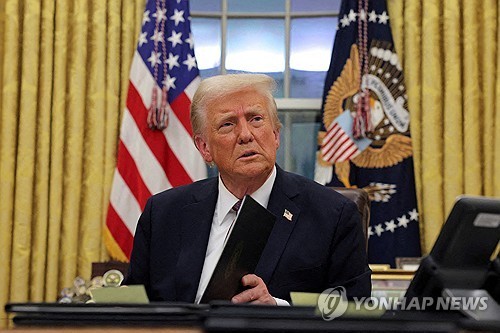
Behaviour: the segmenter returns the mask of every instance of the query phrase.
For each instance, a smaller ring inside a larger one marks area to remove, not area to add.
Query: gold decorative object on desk
[[[124,280],[124,276],[121,271],[120,271],[116,269],[112,269],[104,273],[102,277],[104,286],[109,287],[119,287],[123,281]]]
[[[77,277],[74,279],[72,287],[63,288],[57,303],[85,303],[92,302],[91,290],[104,287],[119,287],[123,281],[124,277],[120,271],[113,269],[104,273],[104,276],[95,276],[89,281],[87,281],[81,277]]]

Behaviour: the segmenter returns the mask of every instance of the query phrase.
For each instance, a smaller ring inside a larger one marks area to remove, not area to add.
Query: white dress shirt
[[[208,284],[225,245],[226,235],[231,231],[230,227],[237,217],[237,213],[232,208],[239,199],[234,196],[225,186],[219,176],[218,188],[219,192],[212,222],[206,254],[198,289],[196,294],[195,303],[199,303]],[[260,188],[250,195],[257,202],[264,207],[267,208],[270,196],[276,177],[276,167],[274,167],[272,173]],[[289,305],[287,301],[275,298],[278,305]]]

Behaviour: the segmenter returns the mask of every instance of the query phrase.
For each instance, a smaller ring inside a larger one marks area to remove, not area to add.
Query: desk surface
[[[157,333],[201,333],[204,331],[200,328],[178,327],[173,328],[165,327],[159,327],[155,328],[149,327],[140,328],[124,327],[106,327],[105,329],[101,326],[97,327],[83,327],[79,328],[71,327],[18,327],[10,329],[0,329],[0,333],[31,333],[35,332],[40,333],[47,333],[51,332],[64,333],[72,333],[76,332],[81,333],[87,333],[102,332],[105,330],[106,333],[150,332]]]
[[[122,327],[106,327],[105,329],[101,326],[97,327],[87,327],[83,328],[67,327],[18,327],[10,329],[0,329],[0,333],[48,333],[52,332],[63,333],[92,333],[96,332],[117,333],[139,332],[140,333],[144,332],[163,333],[201,333],[204,331],[200,328],[193,328],[185,327],[187,328],[177,327],[173,328],[165,327],[159,327],[155,328],[149,327],[140,328]]]
[[[15,329],[0,332],[94,332],[101,331],[112,332],[180,332],[184,333],[219,332],[353,332],[361,331],[370,332],[453,332],[476,331],[500,331],[500,320],[493,322],[479,322],[464,317],[457,312],[387,312],[381,317],[341,317],[327,322],[316,315],[313,308],[301,307],[282,307],[218,304],[207,306],[199,306],[191,304],[166,304],[160,303],[144,305],[112,305],[94,304],[90,305],[38,304],[23,304],[11,305],[6,309],[14,314]]]

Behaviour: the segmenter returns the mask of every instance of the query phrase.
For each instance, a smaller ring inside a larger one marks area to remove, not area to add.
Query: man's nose
[[[245,121],[240,123],[240,131],[238,141],[241,144],[247,143],[253,141],[253,134],[250,125],[248,124],[249,123]]]

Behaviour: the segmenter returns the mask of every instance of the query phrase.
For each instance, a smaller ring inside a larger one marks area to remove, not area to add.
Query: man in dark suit
[[[320,292],[327,288],[343,286],[348,297],[369,296],[371,288],[370,271],[367,264],[364,239],[360,218],[355,204],[334,191],[303,177],[283,171],[275,164],[281,126],[272,94],[276,84],[269,76],[257,74],[235,74],[212,77],[203,81],[192,100],[191,115],[195,144],[207,163],[217,165],[220,176],[162,192],[150,198],[140,219],[136,231],[128,276],[125,282],[129,284],[144,284],[151,300],[199,302],[211,276],[236,216],[237,204],[247,193],[276,216],[276,222],[254,274],[245,275],[241,282],[247,289],[231,299],[236,303],[251,302],[257,304],[286,304],[290,299],[290,291]]]

